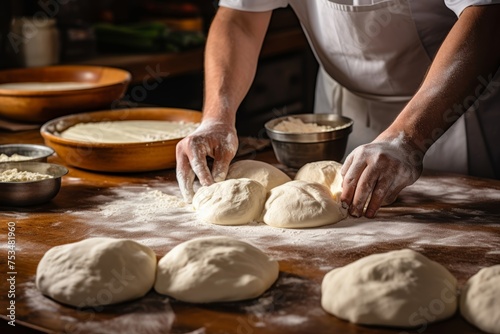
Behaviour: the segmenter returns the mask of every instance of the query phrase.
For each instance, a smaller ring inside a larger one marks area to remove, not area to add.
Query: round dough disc
[[[156,255],[150,248],[132,240],[107,238],[91,238],[77,242],[53,247],[46,252],[38,264],[36,275],[36,286],[44,294],[61,303],[78,307],[84,307],[113,304],[142,297],[153,287],[156,269]]]
[[[310,182],[316,182],[321,184],[327,187],[331,192],[335,199],[339,199],[342,191],[342,183],[343,179],[340,171],[343,165],[335,161],[318,161],[316,162],[312,162],[305,165],[299,169],[295,177],[295,180],[300,180]]]
[[[482,269],[469,279],[462,290],[460,301],[460,311],[463,317],[469,322],[483,331],[489,333],[500,334],[500,264]]]
[[[277,262],[268,258],[263,252],[248,243],[224,236],[216,237],[202,237],[185,242],[175,247],[159,261],[155,289],[158,293],[168,295],[182,301],[196,303],[203,303],[244,300],[257,297],[264,293],[277,279],[279,271],[279,266]]]
[[[221,225],[241,225],[249,223],[259,218],[263,209],[266,196],[266,190],[259,182],[248,179],[232,179],[218,182],[206,187],[202,187],[195,193],[192,203],[197,213],[198,219],[211,223]]]
[[[271,189],[287,182],[291,181],[291,178],[279,169],[267,163],[253,160],[243,160],[232,163],[229,167],[228,173],[226,179],[235,179],[246,178],[254,180],[262,184],[266,188],[266,192],[270,191]]]
[[[322,293],[321,304],[326,311],[340,318],[358,324],[402,327],[406,328],[427,326],[428,323],[445,319],[453,315],[457,308],[456,285],[456,279],[448,270],[441,265],[410,249],[401,250],[367,256],[343,267],[334,269],[325,275],[322,284]]]
[[[343,208],[339,200],[335,200],[332,196],[328,188],[318,183],[294,180],[272,189],[266,202],[263,212],[263,221],[267,224],[275,227],[288,228],[307,228],[321,226],[335,223],[347,217],[347,210]]]

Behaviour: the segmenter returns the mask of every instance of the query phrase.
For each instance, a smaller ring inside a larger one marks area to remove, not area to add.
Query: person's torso
[[[420,84],[437,50],[456,20],[455,14],[440,0],[289,0],[290,4],[300,19],[318,60],[328,74],[343,86],[355,92],[391,96],[412,96]]]

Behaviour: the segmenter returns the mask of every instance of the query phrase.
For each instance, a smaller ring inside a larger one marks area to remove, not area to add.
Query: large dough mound
[[[209,186],[200,188],[193,197],[193,205],[200,220],[220,225],[239,225],[246,224],[258,219],[260,217],[266,197],[266,190],[259,182],[248,179],[232,179],[215,183]]]
[[[61,303],[78,307],[84,307],[113,304],[142,297],[153,287],[156,269],[156,255],[150,248],[131,240],[107,238],[93,238],[54,247],[45,253],[38,265],[36,276],[36,286],[44,294]]]
[[[429,323],[445,319],[453,315],[457,308],[456,285],[456,279],[448,270],[441,265],[410,249],[401,250],[367,256],[346,266],[332,270],[323,278],[321,304],[326,311],[338,317],[358,324],[403,327],[407,328],[420,326],[424,328]]]
[[[347,216],[347,210],[342,208],[340,201],[333,198],[328,188],[318,183],[294,180],[272,189],[266,202],[262,217],[264,222],[269,225],[276,227],[287,228],[305,228],[321,226],[335,223],[343,219]]]
[[[500,334],[500,264],[495,266],[484,268],[469,279],[463,289],[460,300],[460,311],[462,315],[466,320],[480,329],[488,333]]]
[[[155,289],[158,293],[168,295],[185,302],[202,303],[244,300],[257,297],[265,292],[277,279],[279,271],[279,266],[277,262],[268,258],[263,252],[248,243],[224,236],[218,237],[206,237],[194,239],[183,243],[175,247],[159,261]]]
[[[291,178],[279,169],[267,163],[253,160],[241,160],[230,165],[226,179],[233,179],[248,178],[256,181],[260,183],[265,187],[267,192],[273,188],[287,182],[291,181]]]
[[[327,187],[331,192],[335,199],[339,199],[342,191],[342,183],[343,179],[340,171],[343,165],[335,161],[318,161],[316,162],[312,162],[305,165],[299,169],[295,177],[295,180],[300,180],[310,182],[316,182],[321,184]]]

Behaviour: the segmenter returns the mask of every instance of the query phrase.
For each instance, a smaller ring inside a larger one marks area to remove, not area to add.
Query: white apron
[[[372,141],[389,126],[411,98],[418,88],[431,62],[421,42],[412,17],[408,0],[320,0],[318,6],[321,13],[318,18],[324,17],[323,27],[332,33],[331,43],[325,43],[328,47],[315,52],[321,65],[317,81],[315,107],[316,113],[328,113],[333,112],[354,119],[353,131],[350,135],[346,155],[358,146]],[[467,142],[464,117],[461,117],[427,152],[424,162],[424,168],[467,174],[468,170]]]

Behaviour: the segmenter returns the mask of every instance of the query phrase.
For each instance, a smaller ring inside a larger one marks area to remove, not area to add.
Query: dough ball
[[[279,169],[267,163],[253,160],[241,160],[230,165],[226,179],[235,179],[246,178],[254,180],[262,184],[266,188],[266,192],[270,191],[273,188],[287,182],[291,181],[291,178]]]
[[[266,190],[259,182],[248,179],[231,179],[215,183],[209,186],[200,188],[193,197],[193,205],[197,213],[198,219],[215,224],[222,225],[239,225],[246,224],[258,219],[260,217],[266,197]]]
[[[272,189],[266,202],[263,213],[263,221],[267,224],[275,227],[288,228],[305,228],[321,226],[335,223],[343,219],[347,216],[347,210],[342,208],[340,201],[333,198],[328,188],[321,184],[297,180],[294,180]]]
[[[135,299],[143,296],[153,287],[156,269],[156,255],[151,249],[132,240],[107,238],[92,238],[77,242],[53,247],[45,253],[38,265],[36,275],[36,286],[44,294],[61,303],[78,307],[84,307],[113,304]]]
[[[263,252],[248,243],[224,236],[198,238],[183,243],[175,247],[159,261],[155,289],[158,293],[168,295],[182,301],[196,303],[203,303],[244,300],[257,297],[264,293],[277,279],[279,271],[279,266],[277,262],[268,258]]]
[[[401,250],[367,256],[346,266],[332,270],[323,278],[321,304],[326,311],[340,318],[358,324],[403,327],[423,327],[429,323],[445,319],[453,315],[457,308],[456,285],[456,279],[448,270],[441,265],[410,249]]]
[[[331,192],[335,199],[339,199],[342,191],[342,183],[343,179],[340,170],[343,165],[335,161],[319,161],[315,162],[312,162],[305,165],[299,169],[295,177],[295,180],[300,180],[310,182],[316,182],[321,184],[327,187]]]
[[[496,265],[491,267],[483,268],[476,274],[469,279],[463,288],[460,300],[460,311],[463,317],[469,322],[483,331],[489,333],[500,334],[500,265]]]

